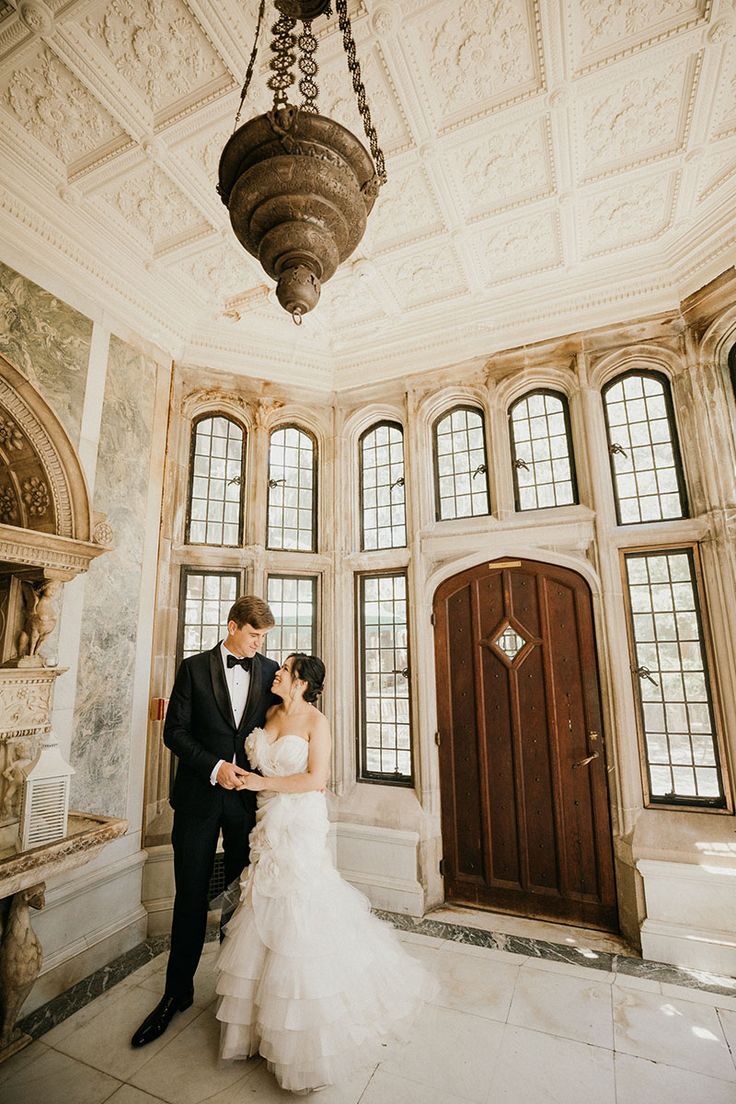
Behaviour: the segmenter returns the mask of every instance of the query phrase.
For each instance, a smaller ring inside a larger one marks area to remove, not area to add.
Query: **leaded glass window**
[[[203,417],[194,423],[192,431],[190,470],[190,490],[187,523],[187,543],[238,547],[242,542],[244,461],[245,436],[241,425],[222,415]]]
[[[578,499],[567,402],[566,397],[553,391],[539,390],[522,397],[510,407],[509,420],[516,507],[518,511],[548,508],[577,503]]]
[[[227,615],[238,594],[240,583],[240,572],[206,571],[185,567],[182,571],[179,610],[179,635],[177,653],[178,660],[214,647],[226,634]]]
[[[604,388],[603,397],[608,436],[608,444],[619,525],[686,517],[688,513],[687,498],[669,384],[659,373],[635,371],[619,377]]]
[[[316,552],[316,446],[311,434],[295,426],[286,426],[273,431],[270,440],[268,484],[268,531],[267,548]]]
[[[307,654],[316,654],[317,606],[317,577],[310,576],[269,575],[267,583],[267,600],[275,619],[275,627],[269,631],[267,654],[281,664],[288,655],[294,652],[303,652]]]
[[[406,546],[406,530],[403,434],[401,426],[395,423],[383,422],[366,431],[360,438],[360,457],[362,549],[369,550]]]
[[[360,779],[410,785],[412,778],[412,762],[410,716],[410,676],[409,665],[406,574],[402,572],[359,577],[360,691],[359,695],[361,716]]]
[[[638,692],[650,801],[655,804],[722,806],[726,803],[720,773],[709,674],[703,635],[693,549],[681,549],[626,554],[625,560],[634,655],[633,669]]]
[[[439,520],[489,514],[489,503],[483,414],[473,407],[456,407],[438,419],[434,427],[435,460],[436,516]]]

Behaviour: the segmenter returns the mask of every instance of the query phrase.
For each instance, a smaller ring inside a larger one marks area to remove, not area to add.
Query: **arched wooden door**
[[[447,900],[529,916],[618,930],[605,760],[591,598],[585,579],[571,570],[531,560],[484,562],[443,582],[436,592],[434,603],[445,890]]]

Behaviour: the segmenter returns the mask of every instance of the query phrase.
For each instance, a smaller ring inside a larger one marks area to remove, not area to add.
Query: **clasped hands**
[[[248,771],[232,763],[223,762],[217,772],[216,781],[222,788],[230,790],[244,790],[257,791],[265,788],[265,781],[261,776]]]

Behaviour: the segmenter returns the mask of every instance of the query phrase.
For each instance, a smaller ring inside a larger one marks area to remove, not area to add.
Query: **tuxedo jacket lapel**
[[[262,669],[260,657],[256,652],[252,661],[248,694],[238,730],[238,734],[250,731],[249,720],[258,709],[262,696]]]
[[[210,653],[210,673],[215,701],[224,719],[235,729],[236,725],[229,694],[225,679],[219,643]]]

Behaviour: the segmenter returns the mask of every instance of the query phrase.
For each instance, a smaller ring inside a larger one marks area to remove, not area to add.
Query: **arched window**
[[[441,520],[489,514],[490,510],[489,502],[483,413],[474,407],[457,406],[438,418],[434,424],[436,519]]]
[[[391,422],[380,422],[361,435],[359,446],[362,532],[362,550],[370,550],[406,546],[406,527],[404,473],[403,430],[399,424]]]
[[[190,455],[190,478],[186,534],[187,543],[227,546],[239,546],[242,542],[245,432],[240,425],[225,415],[205,415],[193,422]]]
[[[274,550],[316,551],[317,461],[316,444],[311,434],[295,425],[276,428],[270,438],[268,484],[268,527],[267,548]]]
[[[540,389],[522,396],[509,408],[509,423],[516,506],[517,511],[547,508],[578,503],[578,497],[567,400],[564,395],[545,389]]]
[[[687,497],[669,384],[661,373],[634,370],[616,378],[605,386],[602,393],[608,436],[608,443],[618,522],[624,524],[680,518],[688,515]]]

